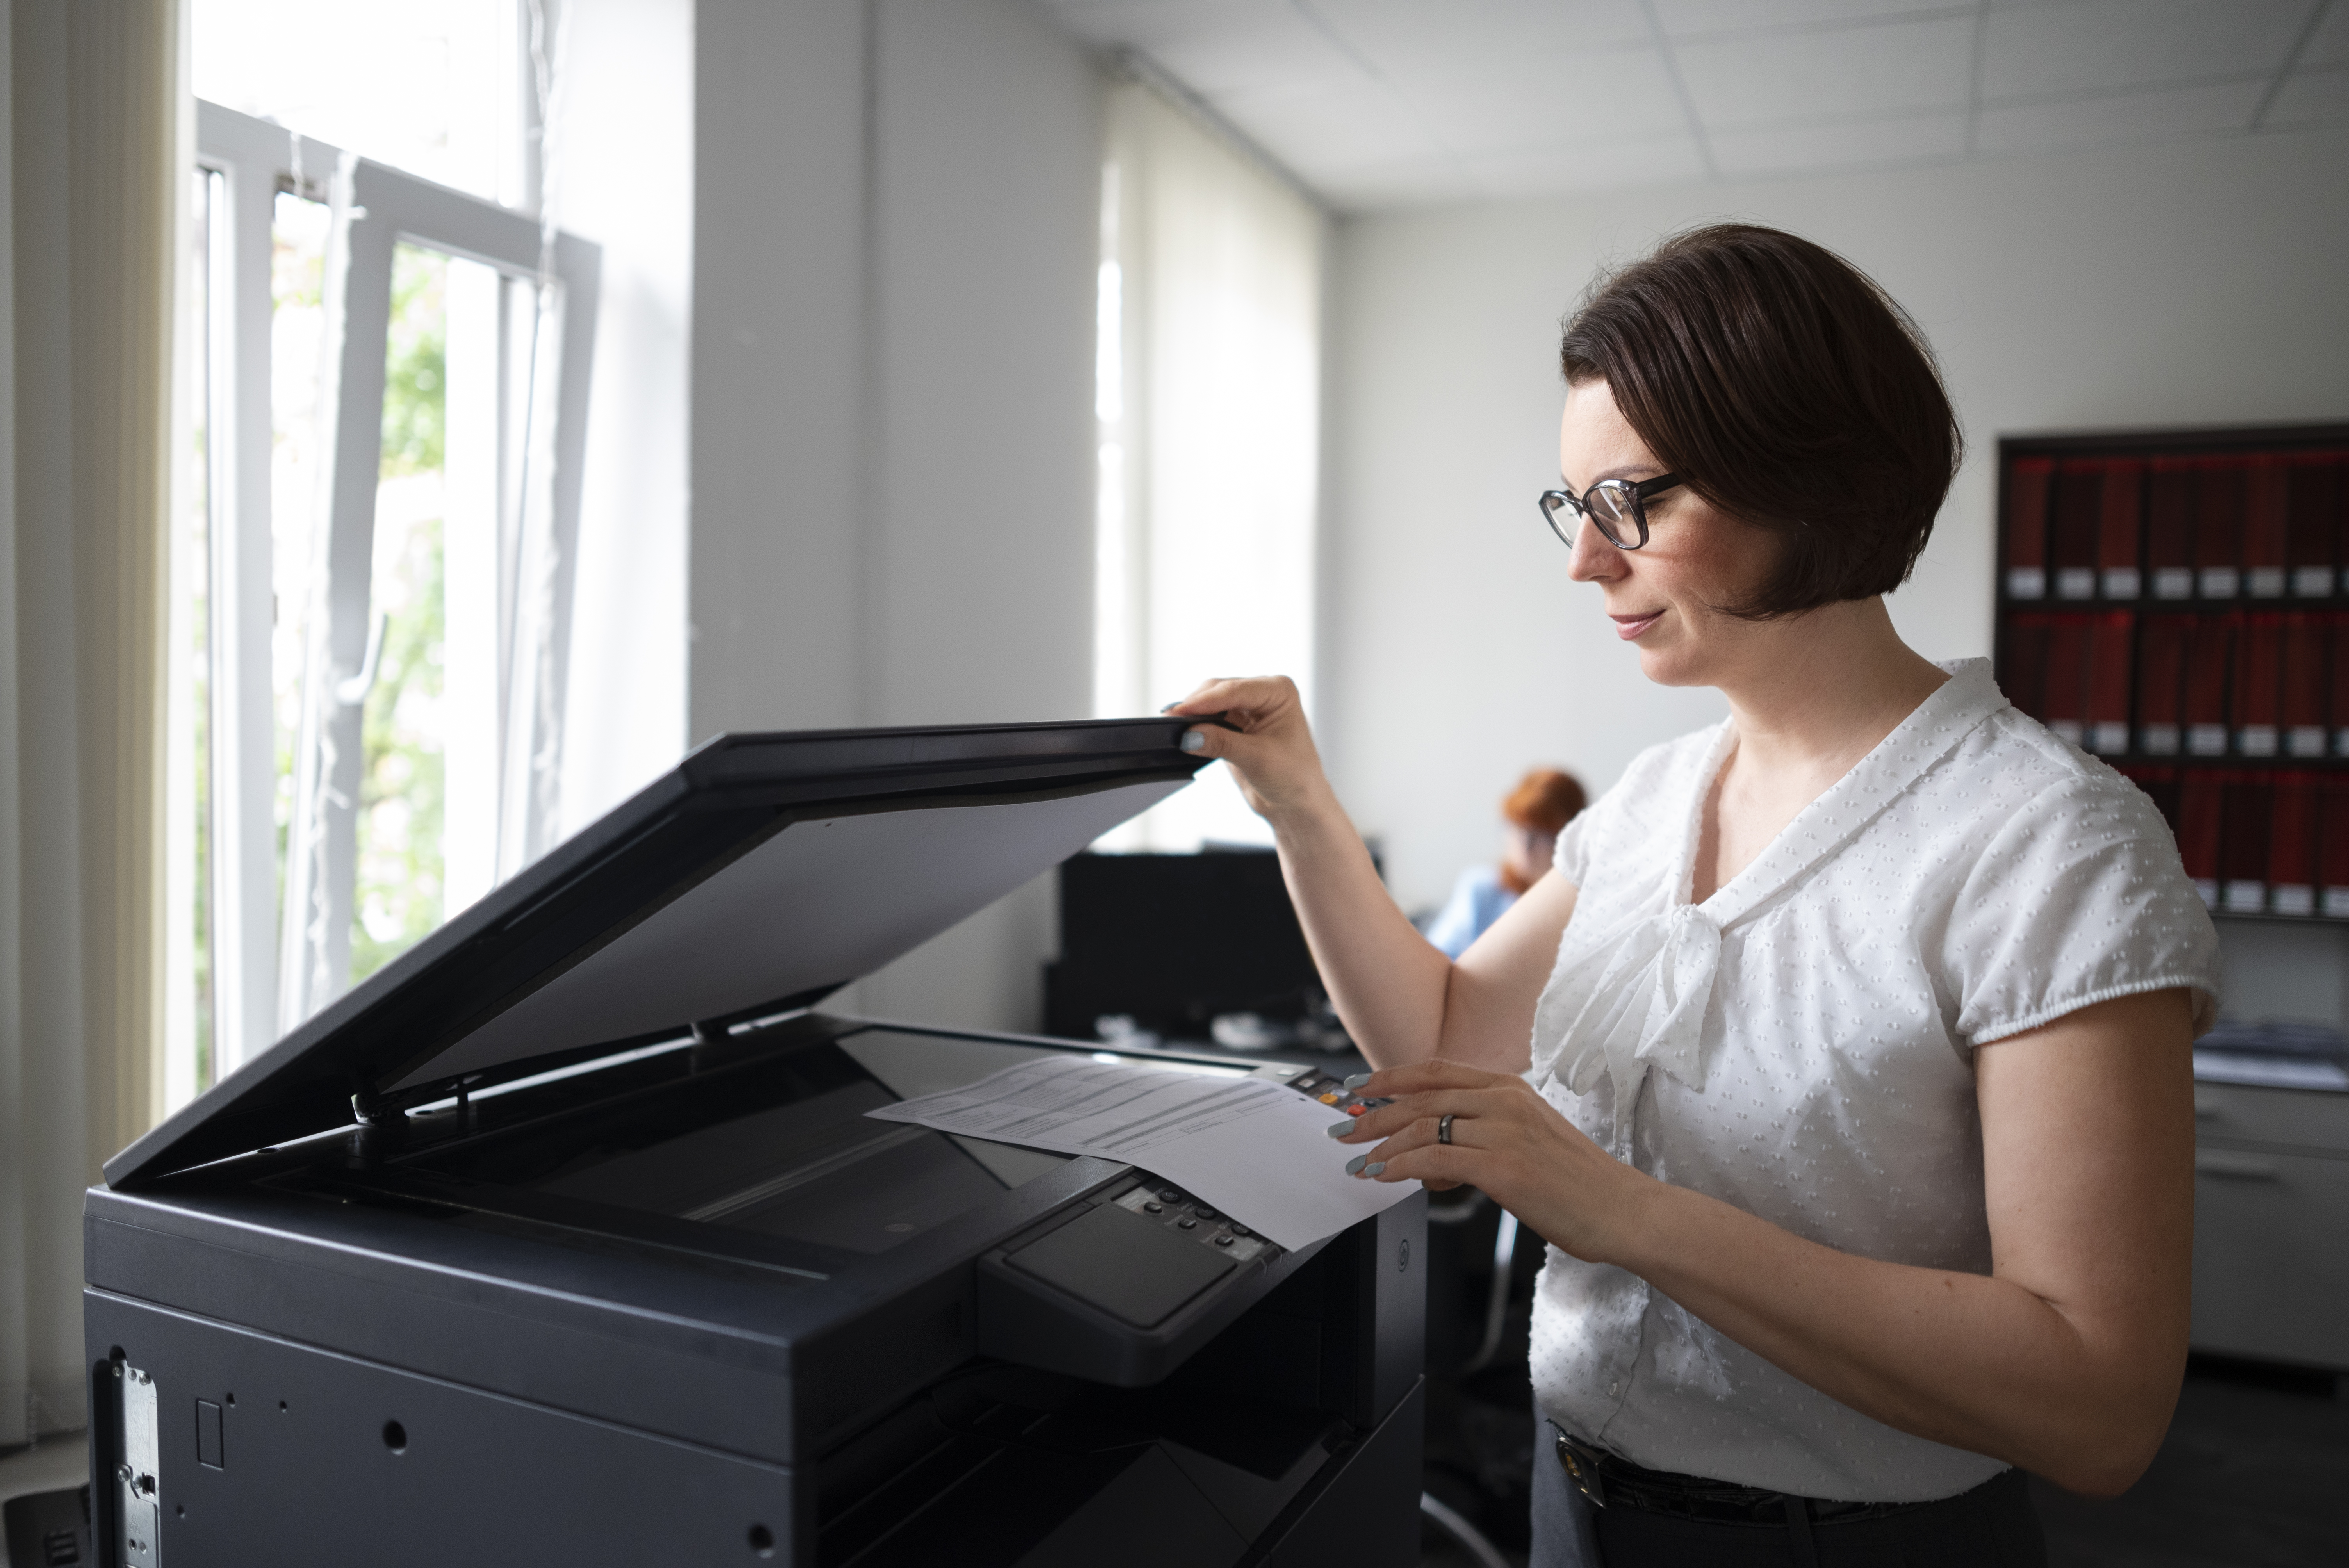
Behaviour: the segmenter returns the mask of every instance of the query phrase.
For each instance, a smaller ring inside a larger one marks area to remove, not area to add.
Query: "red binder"
[[[2282,693],[2282,615],[2261,612],[2244,617],[2237,644],[2232,712],[2237,754],[2247,757],[2271,758],[2280,751],[2279,713]]]
[[[2329,719],[2334,757],[2349,758],[2349,615],[2335,614],[2326,617],[2330,644]]]
[[[2271,785],[2262,774],[2227,773],[2222,787],[2222,827],[2220,857],[2221,910],[2236,913],[2265,913],[2267,905],[2267,872],[2271,847]]]
[[[2193,597],[2192,527],[2195,481],[2199,473],[2192,459],[2158,458],[2152,460],[2147,476],[2146,567],[2150,575],[2154,598],[2180,601]]]
[[[2177,830],[2181,857],[2186,872],[2207,905],[2215,908],[2219,905],[2222,815],[2222,792],[2224,775],[2214,769],[2185,769],[2180,779]]]
[[[2049,617],[2042,613],[2014,615],[2009,622],[2003,654],[1997,674],[1997,684],[2015,707],[2033,717],[2044,717]]]
[[[2176,756],[2181,748],[2180,707],[2187,642],[2193,623],[2187,615],[2160,613],[2142,617],[2137,695],[2137,749],[2147,756]]]
[[[2093,631],[2086,717],[2088,748],[2103,755],[2123,755],[2129,750],[2129,717],[2135,614],[2123,611],[2097,616]]]
[[[2313,598],[2331,596],[2334,589],[2342,515],[2342,461],[2333,455],[2296,459],[2290,468],[2286,553],[2293,595]]]
[[[2054,467],[2053,459],[2018,458],[2009,465],[2005,553],[2005,580],[2008,597],[2019,600],[2042,600],[2047,595],[2046,554],[2048,492]]]
[[[2286,754],[2298,758],[2323,758],[2329,752],[2326,695],[2328,671],[2327,624],[2325,616],[2303,613],[2284,616],[2281,721]]]
[[[2180,796],[2177,769],[2172,767],[2122,767],[2119,771],[2147,794],[2157,807],[2174,836],[2178,832]]]
[[[2284,596],[2287,583],[2288,506],[2290,469],[2284,458],[2261,455],[2249,460],[2244,474],[2244,587],[2249,597],[2273,599]]]
[[[2316,913],[2316,809],[2318,801],[2318,779],[2308,773],[2292,772],[2277,775],[2273,780],[2266,879],[2270,913],[2307,917]]]
[[[2112,600],[2135,600],[2141,595],[2139,549],[2143,510],[2144,466],[2136,460],[2113,460],[2105,465],[2101,508],[2098,558],[2104,595]]]
[[[2091,600],[2095,596],[2101,538],[2105,465],[2097,461],[2066,461],[2059,469],[2055,481],[2049,548],[2056,598],[2067,601]]]
[[[2087,706],[2087,678],[2093,618],[2082,615],[2051,615],[2047,641],[2045,686],[2042,702],[2042,718],[2050,730],[2075,746],[2084,745]]]
[[[2237,618],[2230,615],[2203,615],[2195,617],[2189,636],[2182,707],[2188,753],[2198,756],[2224,756],[2228,751],[2227,702],[2230,660],[2234,645]]]
[[[2197,499],[2193,532],[2197,590],[2205,598],[2234,598],[2240,593],[2246,468],[2242,459],[2216,458],[2203,459],[2195,490]]]
[[[2327,778],[2322,788],[2318,829],[2320,909],[2326,916],[2349,917],[2349,779]]]

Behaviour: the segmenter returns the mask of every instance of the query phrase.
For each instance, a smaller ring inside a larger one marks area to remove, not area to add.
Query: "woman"
[[[1456,958],[1552,866],[1557,836],[1588,803],[1581,785],[1570,775],[1554,769],[1531,769],[1502,801],[1501,814],[1508,829],[1499,863],[1473,866],[1461,872],[1450,898],[1424,929],[1429,941],[1450,958]]]
[[[2020,1470],[2088,1494],[2116,1494],[2144,1470],[2168,1426],[2185,1361],[2192,1195],[2190,1040],[2216,1016],[2216,935],[2146,797],[2007,705],[1981,660],[1935,666],[1901,644],[1881,599],[1915,563],[1960,456],[1955,419],[1920,335],[1871,282],[1818,246],[1768,229],[1724,225],[1684,234],[1596,287],[1564,334],[1563,479],[1542,505],[1649,680],[1721,688],[1728,720],[1648,752],[1560,837],[1554,870],[1454,964],[1420,939],[1389,901],[1320,769],[1292,686],[1282,679],[1215,681],[1175,707],[1236,723],[1188,731],[1186,748],[1228,760],[1277,841],[1319,968],[1391,1104],[1342,1130],[1363,1178],[1483,1188],[1551,1243],[1533,1320],[1532,1372],[1546,1437],[1536,1456],[1537,1563],[2039,1563],[2044,1555]]]

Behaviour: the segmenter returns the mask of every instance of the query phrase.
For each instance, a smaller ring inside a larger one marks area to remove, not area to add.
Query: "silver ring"
[[[1443,1145],[1453,1145],[1453,1130],[1454,1115],[1447,1113],[1439,1119],[1438,1124],[1437,1141]]]

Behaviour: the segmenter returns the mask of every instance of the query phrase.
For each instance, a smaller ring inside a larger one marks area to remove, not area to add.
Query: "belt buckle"
[[[1587,1451],[1581,1450],[1560,1430],[1556,1438],[1556,1450],[1560,1464],[1575,1485],[1594,1506],[1604,1508],[1607,1504],[1605,1488],[1592,1458]]]

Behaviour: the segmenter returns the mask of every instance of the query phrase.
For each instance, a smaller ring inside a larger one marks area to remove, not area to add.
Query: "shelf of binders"
[[[2001,443],[1996,671],[2008,697],[2068,739],[2114,764],[2152,795],[2177,832],[2188,871],[2214,911],[2270,918],[2349,921],[2349,427],[2011,439]]]

